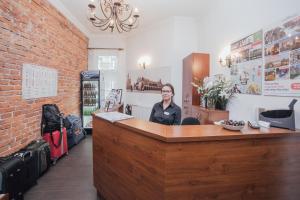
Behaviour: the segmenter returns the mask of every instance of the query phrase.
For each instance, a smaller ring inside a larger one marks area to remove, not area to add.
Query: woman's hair
[[[173,85],[169,84],[171,83],[167,83],[163,85],[161,89],[161,93],[162,92],[162,88],[166,86],[170,88],[171,88],[171,90],[174,97],[175,94]]]

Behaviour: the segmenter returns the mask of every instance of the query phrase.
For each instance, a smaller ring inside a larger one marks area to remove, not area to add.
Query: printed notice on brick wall
[[[279,24],[271,27],[266,30],[264,36],[265,47],[264,50],[265,55],[264,76],[264,94],[267,95],[290,96],[300,96],[300,15],[291,19],[286,20]]]
[[[25,99],[31,99],[44,97],[48,97],[57,96],[57,80],[58,75],[57,70],[41,66],[29,64],[23,64],[22,77],[22,98]]]

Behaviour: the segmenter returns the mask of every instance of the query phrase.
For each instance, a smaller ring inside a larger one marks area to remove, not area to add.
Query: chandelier
[[[124,0],[99,0],[99,5],[100,9],[102,12],[103,18],[100,17],[96,15],[96,5],[94,4],[94,0],[91,0],[91,2],[88,6],[89,10],[89,21],[96,27],[98,27],[103,31],[110,29],[112,33],[116,28],[119,33],[126,32],[128,32],[138,26],[138,20],[139,16],[137,7],[133,11],[133,9],[130,5],[125,3]]]

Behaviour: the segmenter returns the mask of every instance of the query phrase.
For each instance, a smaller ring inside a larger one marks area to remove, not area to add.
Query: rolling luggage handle
[[[55,147],[55,148],[59,148],[61,145],[63,137],[63,115],[65,114],[61,113],[59,114],[60,120],[60,135],[58,144],[55,144],[53,137],[52,132],[50,132],[51,140],[53,144]]]
[[[85,137],[87,134],[87,133],[83,127],[82,130],[82,131]]]
[[[24,163],[25,161],[25,160],[32,157],[32,152],[31,151],[27,151],[23,153],[17,153],[13,156],[19,157]]]
[[[60,113],[58,106],[55,104],[44,104],[42,107],[42,112],[41,127],[41,136],[43,136],[45,127],[47,126],[47,124],[44,113],[45,113],[45,109],[47,106],[51,106],[55,107],[55,108],[58,113],[59,114],[55,113],[52,112],[52,114],[54,114],[60,118],[60,126],[61,126],[63,122],[61,118],[61,116],[62,118],[64,114],[62,113]],[[54,130],[52,129],[53,130],[49,131],[50,133]]]

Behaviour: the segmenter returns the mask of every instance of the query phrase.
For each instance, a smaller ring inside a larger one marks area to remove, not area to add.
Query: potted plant
[[[226,78],[224,75],[218,74],[220,75],[209,76],[211,77],[205,77],[202,83],[198,84],[194,83],[192,83],[193,86],[197,88],[198,93],[201,94],[202,99],[205,103],[205,107],[218,109],[221,110],[226,110],[226,106],[230,98],[234,96],[235,92],[235,87],[232,83],[230,79]]]

